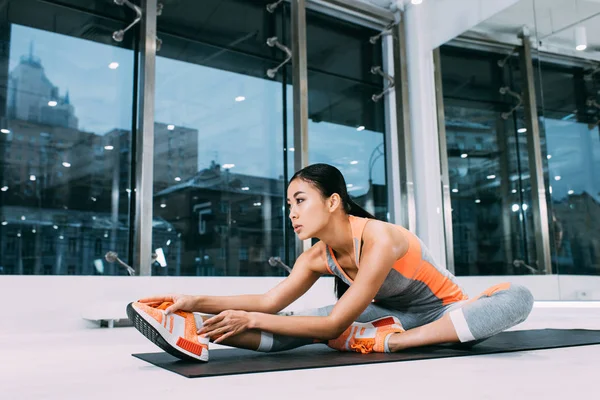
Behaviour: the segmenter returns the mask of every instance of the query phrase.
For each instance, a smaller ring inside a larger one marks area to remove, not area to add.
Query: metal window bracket
[[[268,259],[268,263],[273,267],[277,267],[278,266],[284,269],[289,273],[293,272],[292,271],[292,269],[288,266],[282,262],[280,257],[271,257]]]
[[[371,73],[375,75],[379,75],[388,81],[388,85],[382,92],[378,94],[374,94],[371,99],[375,102],[377,102],[393,89],[395,85],[394,77],[387,74],[382,70],[381,66],[375,66],[371,68]]]
[[[274,13],[279,4],[284,0],[279,0],[273,3],[267,4],[266,8],[268,12],[273,13]]]
[[[110,251],[105,254],[105,258],[107,262],[111,263],[115,263],[115,262],[125,268],[126,268],[130,276],[134,276],[136,273],[134,269],[119,258],[117,253],[113,251]]]
[[[505,95],[507,94],[518,99],[518,103],[508,112],[504,113],[502,113],[501,117],[505,120],[506,120],[521,106],[523,102],[522,97],[521,95],[511,90],[509,87],[505,86],[500,88],[499,91],[500,94]]]
[[[531,272],[533,274],[539,274],[539,270],[536,268],[527,264],[524,260],[515,259],[513,262],[514,267],[519,268],[523,267],[524,268]]]
[[[505,58],[501,60],[498,60],[497,64],[500,68],[504,68],[504,67],[508,61],[513,55],[518,54],[518,51],[519,47],[514,47]]]
[[[136,274],[136,270],[119,258],[117,253],[113,251],[110,251],[105,254],[105,260],[110,263],[115,263],[115,262],[121,266],[127,269],[128,274],[131,276],[135,276]],[[157,263],[158,256],[157,254],[153,252],[151,256],[152,263],[153,265],[156,261]]]
[[[583,75],[584,81],[591,81],[595,74],[598,74],[596,73],[600,72],[600,65],[598,65]]]
[[[277,37],[272,37],[267,39],[266,44],[270,47],[276,47],[285,52],[287,56],[285,60],[275,68],[269,69],[267,71],[267,76],[270,78],[274,78],[278,70],[282,67],[292,59],[292,53],[290,49],[284,45],[279,42]]]
[[[125,28],[117,31],[113,32],[112,38],[117,42],[122,42],[124,38],[125,33],[141,21],[142,15],[142,11],[140,7],[132,3],[128,0],[114,0],[114,4],[121,6],[125,5],[131,9],[136,13],[136,17],[132,23]],[[164,7],[162,3],[157,3],[157,16],[162,15],[163,7]],[[156,50],[159,51],[162,44],[162,40],[156,36]]]
[[[600,105],[594,98],[590,98],[586,101],[586,105],[589,107],[593,107],[599,110],[600,110]],[[593,124],[588,124],[588,129],[593,129],[600,124],[600,119],[599,119]]]
[[[594,98],[590,98],[586,101],[586,105],[589,107],[593,107],[597,109],[600,109],[600,105]]]
[[[396,21],[394,21],[387,25],[379,34],[372,36],[368,39],[371,44],[376,44],[376,43],[382,36],[386,35],[391,34],[392,30],[392,28],[396,25]]]

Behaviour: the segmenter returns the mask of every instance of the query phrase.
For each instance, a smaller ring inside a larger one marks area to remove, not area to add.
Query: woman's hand
[[[219,343],[230,337],[241,333],[253,327],[254,323],[250,313],[245,311],[231,310],[227,310],[204,321],[203,327],[198,332],[198,334],[204,334],[209,337],[215,338],[214,343]]]
[[[166,313],[172,313],[179,310],[183,311],[187,311],[191,312],[196,311],[197,305],[197,299],[195,296],[176,294],[171,295],[150,297],[138,300],[139,302],[148,304],[149,306],[155,305],[159,305],[164,302],[170,302],[174,303],[165,310]]]

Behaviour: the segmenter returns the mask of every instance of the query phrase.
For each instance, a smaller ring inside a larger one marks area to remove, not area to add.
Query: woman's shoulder
[[[400,226],[388,222],[371,219],[366,224],[364,229],[362,238],[364,245],[371,245],[375,248],[386,247],[394,250],[399,253],[399,257],[406,253],[408,249],[410,241],[407,235],[407,231]]]
[[[319,272],[324,274],[328,273],[326,266],[326,262],[325,255],[326,246],[321,240],[299,255],[297,262],[303,265],[316,272]]]

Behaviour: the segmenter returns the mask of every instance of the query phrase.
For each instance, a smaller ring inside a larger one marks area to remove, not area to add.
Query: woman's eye
[[[299,203],[303,202],[303,199],[297,199],[297,203]]]

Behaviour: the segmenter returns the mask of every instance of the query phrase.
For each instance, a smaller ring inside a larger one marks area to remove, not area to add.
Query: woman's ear
[[[330,196],[328,200],[328,205],[327,203],[330,212],[333,212],[339,208],[343,208],[342,203],[342,201],[340,195],[336,193],[335,193]]]

